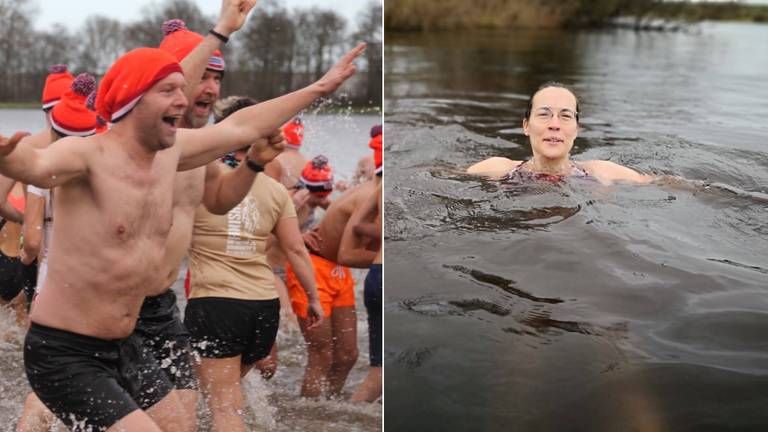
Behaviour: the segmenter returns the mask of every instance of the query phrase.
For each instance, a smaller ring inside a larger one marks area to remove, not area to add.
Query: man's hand
[[[16,132],[11,138],[7,138],[0,134],[0,157],[8,156],[16,147],[21,140],[30,134],[26,132]]]
[[[307,313],[307,329],[314,329],[320,326],[324,319],[324,313],[321,305],[317,299],[309,302]]]
[[[258,164],[263,166],[271,161],[281,153],[282,153],[285,147],[285,139],[281,130],[277,129],[267,138],[263,138],[256,141],[250,148],[248,154],[249,158]]]
[[[327,95],[332,93],[356,72],[356,68],[353,62],[366,48],[366,43],[361,43],[354,48],[346,53],[328,72],[314,84],[322,94]]]
[[[228,37],[242,27],[249,13],[256,4],[257,0],[222,0],[222,4],[218,22],[214,28],[214,30]]]
[[[310,196],[310,192],[306,189],[299,189],[301,190],[296,190],[291,194],[291,198],[293,202],[295,210],[304,206],[308,201]]]
[[[319,250],[322,242],[322,239],[317,230],[313,230],[307,232],[303,234],[303,240],[306,246],[310,252],[315,252]]]

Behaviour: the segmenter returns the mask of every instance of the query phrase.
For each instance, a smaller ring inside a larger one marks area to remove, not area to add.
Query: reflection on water
[[[591,431],[768,430],[768,337],[768,151],[765,146],[768,88],[762,84],[768,65],[768,51],[755,51],[754,41],[768,38],[768,25],[706,23],[690,34],[648,34],[625,31],[555,32],[517,31],[387,36],[387,105],[386,260],[386,421],[393,430],[568,430]],[[604,186],[572,179],[564,182],[502,182],[465,175],[462,169],[491,155],[523,160],[531,155],[520,124],[529,93],[545,80],[572,83],[581,96],[582,125],[573,152],[576,160],[609,159],[645,172],[682,176],[692,181],[667,180],[657,184]]]

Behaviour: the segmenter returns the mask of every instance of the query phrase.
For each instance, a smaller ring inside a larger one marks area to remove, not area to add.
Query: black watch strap
[[[264,166],[260,165],[252,160],[250,158],[246,157],[245,161],[248,168],[257,173],[263,172],[264,170]]]
[[[218,39],[224,44],[228,43],[229,39],[230,38],[218,32],[213,29],[209,29],[209,33]]]

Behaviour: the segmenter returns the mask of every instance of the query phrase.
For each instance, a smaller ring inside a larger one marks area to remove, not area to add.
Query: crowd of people
[[[23,348],[25,369],[31,388],[16,430],[49,430],[56,417],[72,430],[192,431],[197,429],[197,400],[203,395],[215,431],[245,431],[242,379],[254,369],[266,380],[279,368],[277,338],[279,325],[290,325],[294,313],[305,340],[308,360],[300,394],[304,397],[342,398],[347,376],[358,359],[355,284],[348,267],[368,269],[364,290],[370,341],[370,368],[365,380],[350,393],[352,401],[373,402],[381,398],[382,186],[382,127],[376,126],[364,137],[373,151],[361,161],[352,183],[335,182],[329,158],[320,154],[308,159],[302,152],[304,125],[298,114],[319,97],[331,94],[355,72],[354,59],[366,48],[362,43],[347,53],[318,81],[292,93],[260,103],[246,96],[218,97],[227,66],[219,49],[244,23],[256,0],[223,0],[219,21],[206,36],[190,31],[180,19],[170,19],[163,24],[164,39],[158,48],[137,48],[119,58],[99,81],[86,73],[74,77],[63,64],[52,67],[42,89],[45,130],[0,138],[0,298],[15,305],[20,324],[28,328]],[[185,303],[172,288],[180,273],[186,276]],[[178,304],[186,303],[183,317]],[[317,206],[326,210],[317,217]]]

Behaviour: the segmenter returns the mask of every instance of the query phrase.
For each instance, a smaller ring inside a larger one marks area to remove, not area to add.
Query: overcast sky
[[[123,21],[132,21],[138,18],[143,7],[149,4],[163,4],[162,0],[124,0],[120,1],[108,0],[33,0],[37,7],[39,13],[36,15],[35,28],[40,29],[57,22],[66,24],[71,30],[77,29],[89,15],[99,14]],[[354,27],[358,14],[368,2],[368,0],[278,0],[290,10],[299,7],[303,8],[314,6],[333,10],[347,18],[349,27]],[[193,0],[206,15],[219,15],[221,0]],[[258,2],[255,8],[259,7]]]

